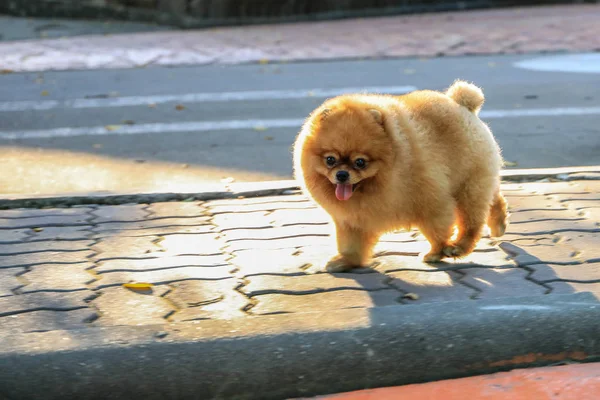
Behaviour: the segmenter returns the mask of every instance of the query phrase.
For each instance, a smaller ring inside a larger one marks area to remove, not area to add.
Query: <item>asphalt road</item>
[[[254,65],[210,66],[32,73],[0,75],[0,193],[58,193],[87,191],[157,191],[194,190],[202,184],[229,178],[242,181],[291,178],[291,146],[303,118],[327,96],[354,89],[400,92],[415,89],[445,89],[456,78],[468,79],[483,87],[487,100],[481,115],[490,125],[512,167],[521,168],[600,165],[600,72],[598,59],[574,58],[568,64],[562,57],[536,56],[446,57],[431,59],[370,60]],[[541,58],[544,63],[535,70],[518,67],[516,63]],[[586,64],[582,71],[564,72],[564,68],[575,68]]]

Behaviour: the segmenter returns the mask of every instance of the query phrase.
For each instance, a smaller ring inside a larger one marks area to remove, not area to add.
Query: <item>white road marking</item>
[[[10,140],[23,139],[107,135],[163,134],[177,132],[204,132],[230,130],[260,130],[272,128],[290,128],[299,129],[305,120],[299,117],[298,119],[263,119],[241,120],[211,121],[201,121],[166,123],[156,123],[132,125],[81,127],[68,127],[40,130],[0,131],[0,139]],[[600,107],[569,108],[526,109],[504,110],[491,110],[481,111],[480,116],[485,120],[489,119],[510,118],[576,116],[583,115],[600,115]]]
[[[578,54],[538,57],[514,63],[514,66],[525,69],[539,71],[561,72],[582,73],[600,73],[600,54],[594,53],[590,53],[586,54]]]
[[[134,106],[141,106],[151,104],[174,103],[188,103],[242,101],[270,100],[307,98],[311,97],[320,98],[334,97],[342,94],[355,93],[375,93],[402,94],[417,90],[415,86],[393,86],[389,87],[368,87],[324,88],[292,90],[249,91],[206,93],[198,93],[167,95],[99,98],[89,99],[49,100],[0,102],[0,111],[8,112],[13,111],[48,110],[60,108],[73,108],[77,109],[90,108],[104,108]]]

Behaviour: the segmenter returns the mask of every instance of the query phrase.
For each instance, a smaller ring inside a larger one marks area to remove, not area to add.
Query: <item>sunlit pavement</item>
[[[490,375],[390,388],[375,389],[314,398],[321,400],[394,400],[400,399],[421,400],[535,400],[596,400],[600,391],[600,363],[559,366],[521,370],[517,370]]]
[[[480,374],[521,367],[596,360],[600,354],[600,252],[600,166],[584,170],[526,171],[507,176],[503,189],[511,208],[511,225],[501,241],[482,239],[472,256],[434,266],[419,261],[429,247],[419,232],[397,232],[382,237],[373,266],[342,274],[324,274],[323,266],[335,251],[328,216],[294,189],[294,182],[214,185],[211,192],[61,197],[26,197],[1,200],[0,224],[0,392],[10,398],[35,399],[40,390],[52,398],[97,398],[142,396],[149,398],[227,398],[252,393],[249,398],[280,399],[407,384]],[[143,287],[126,287],[135,282]]]

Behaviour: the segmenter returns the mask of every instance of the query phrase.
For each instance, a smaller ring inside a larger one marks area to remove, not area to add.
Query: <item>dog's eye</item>
[[[356,168],[361,169],[365,167],[366,166],[366,162],[363,158],[359,158],[355,160],[355,164]]]
[[[326,162],[328,166],[334,166],[336,162],[336,161],[335,157],[329,156],[327,157],[326,158]]]

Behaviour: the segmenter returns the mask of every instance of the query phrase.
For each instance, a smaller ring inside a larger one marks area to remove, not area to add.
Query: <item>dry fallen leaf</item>
[[[227,177],[222,179],[221,178],[221,183],[230,183],[234,182],[235,179],[232,177]]]
[[[265,126],[261,125],[258,125],[254,127],[254,130],[257,131],[265,131],[267,128]]]
[[[35,232],[42,232],[43,230],[43,228],[37,227],[31,229]]]
[[[147,290],[152,288],[153,286],[153,284],[149,283],[143,283],[139,282],[141,283],[127,283],[123,284],[123,287],[134,290]]]
[[[150,108],[156,108],[156,104],[154,103],[149,103],[148,106]]]
[[[515,167],[519,165],[517,164],[519,163],[510,161],[506,161],[504,162],[505,166],[510,167]]]
[[[107,125],[106,124],[105,129],[109,131],[113,131],[119,129],[120,127],[120,125]]]
[[[41,92],[41,96],[48,96],[49,94],[50,93],[46,90],[45,90]]]
[[[270,136],[265,136],[264,139],[268,141],[270,141],[274,139],[274,137]]]
[[[404,298],[412,300],[417,300],[419,299],[419,295],[415,293],[408,293],[406,294],[405,295],[401,297]]]
[[[186,108],[185,106],[181,104],[177,104],[175,107],[176,110],[180,111],[185,109]]]
[[[259,63],[265,65],[263,64],[268,64],[269,62],[269,60],[267,59],[261,59],[260,58]]]
[[[0,74],[9,74],[14,72],[13,70],[9,69],[0,69]]]

